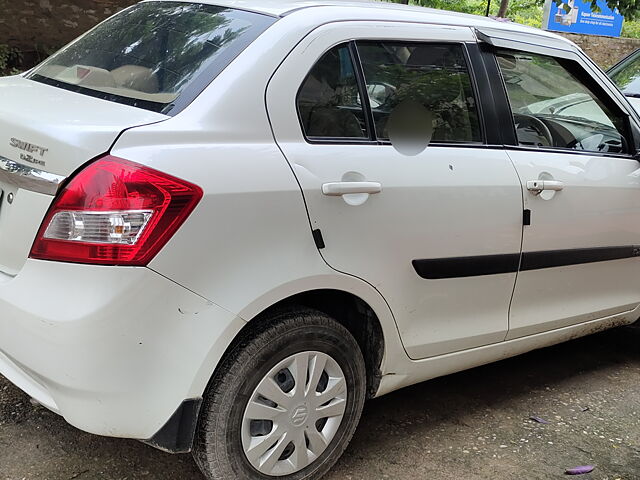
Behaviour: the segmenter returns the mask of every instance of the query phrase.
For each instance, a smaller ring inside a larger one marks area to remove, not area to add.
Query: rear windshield
[[[131,7],[104,22],[73,43],[59,51],[30,73],[27,78],[69,90],[166,114],[175,114],[186,106],[243,50],[277,19],[265,15],[239,10],[195,3],[163,1],[151,1]]]

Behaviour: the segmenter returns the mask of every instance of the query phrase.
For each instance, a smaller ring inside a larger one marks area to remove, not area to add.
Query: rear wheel
[[[318,479],[331,468],[345,449],[355,430],[361,414],[366,390],[366,372],[362,354],[354,338],[343,326],[323,313],[307,309],[294,309],[275,314],[266,325],[238,343],[220,365],[205,396],[193,456],[207,478],[212,480],[251,479],[265,480],[275,478],[287,480]]]

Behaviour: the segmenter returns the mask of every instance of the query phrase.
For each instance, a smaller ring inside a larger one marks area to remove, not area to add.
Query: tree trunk
[[[509,0],[501,0],[501,2],[499,10],[497,16],[502,18],[506,17],[506,15],[508,10]]]

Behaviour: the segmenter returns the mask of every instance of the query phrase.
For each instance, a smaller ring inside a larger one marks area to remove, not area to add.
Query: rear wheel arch
[[[328,315],[345,327],[354,337],[359,346],[365,361],[367,376],[367,398],[374,397],[378,389],[382,375],[381,370],[385,352],[385,338],[381,322],[377,314],[369,304],[359,297],[351,293],[340,290],[326,289],[317,289],[296,294],[284,299],[268,308],[248,324],[248,329],[257,322],[268,321],[272,312],[286,308],[298,307],[315,309]]]
[[[387,344],[381,320],[370,304],[357,295],[343,290],[331,289],[315,289],[293,294],[284,298],[266,308],[252,317],[238,333],[226,350],[218,365],[223,363],[226,356],[239,344],[254,336],[271,323],[276,313],[283,310],[295,308],[312,309],[325,313],[342,325],[352,334],[359,346],[365,361],[367,376],[367,398],[371,398],[376,395],[382,375],[381,371]]]

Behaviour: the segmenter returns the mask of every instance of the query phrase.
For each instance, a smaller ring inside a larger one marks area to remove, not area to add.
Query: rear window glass
[[[107,20],[76,41],[55,54],[29,74],[30,79],[81,93],[162,113],[175,114],[187,105],[245,48],[275,21],[273,17],[245,11],[195,3],[154,1],[136,5]]]
[[[482,137],[478,111],[470,73],[462,44],[381,42],[358,42],[358,48],[363,68],[378,139],[389,140],[392,120],[395,116],[399,128],[409,128],[417,121],[406,112],[416,112],[415,107],[424,112],[424,135],[436,143],[481,143]]]

